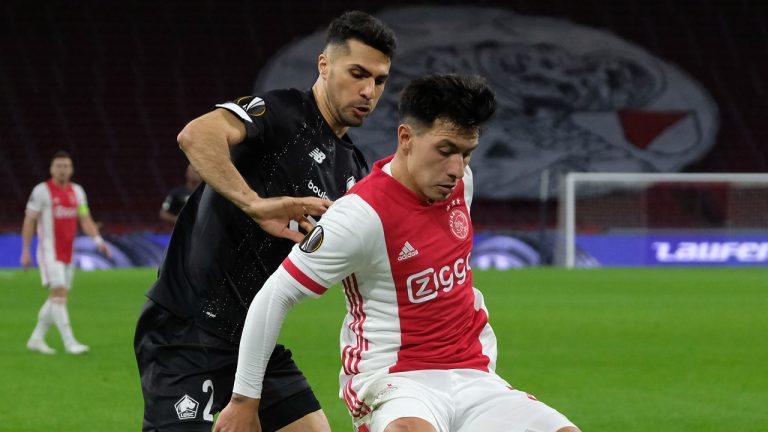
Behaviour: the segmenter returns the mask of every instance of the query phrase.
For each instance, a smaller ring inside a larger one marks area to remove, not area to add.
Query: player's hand
[[[97,244],[97,250],[107,257],[111,259],[112,257],[111,250],[108,245],[104,242],[103,243]]]
[[[20,259],[20,263],[23,268],[28,268],[32,266],[32,262],[31,255],[29,251],[30,250],[23,250]]]
[[[221,412],[218,417],[214,428],[214,432],[261,432],[260,422],[258,416],[258,411],[260,400],[246,397],[234,393],[229,403]]]
[[[261,227],[266,232],[276,237],[285,238],[298,242],[302,240],[305,235],[288,228],[289,221],[297,221],[302,229],[308,232],[312,229],[313,225],[306,217],[306,215],[318,216],[323,215],[331,204],[330,200],[313,197],[277,197],[273,198],[261,198],[243,210],[252,217]]]

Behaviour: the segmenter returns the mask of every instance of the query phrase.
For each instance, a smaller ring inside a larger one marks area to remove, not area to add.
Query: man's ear
[[[329,66],[329,60],[326,52],[322,52],[318,58],[318,73],[324,80],[327,79],[327,75]]]
[[[410,153],[413,143],[413,138],[414,132],[411,126],[407,123],[399,124],[398,131],[398,148],[406,154]]]

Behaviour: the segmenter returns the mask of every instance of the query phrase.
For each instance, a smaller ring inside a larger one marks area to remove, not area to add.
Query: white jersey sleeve
[[[356,195],[348,195],[336,201],[318,224],[300,244],[296,245],[284,262],[265,283],[250,305],[241,338],[233,392],[252,398],[260,398],[266,366],[276,343],[279,332],[288,310],[307,296],[318,296],[340,280],[366,265],[371,259],[366,240],[370,230],[381,229],[381,222],[369,205]]]
[[[86,195],[84,189],[78,184],[73,184],[73,190],[74,190],[77,202],[77,212],[79,216],[85,216],[89,214],[89,209]]]
[[[275,346],[280,329],[288,311],[306,296],[305,292],[294,287],[287,280],[291,278],[283,272],[277,271],[267,280],[250,305],[246,318],[239,346],[238,361],[233,388],[232,392],[252,398],[260,398],[263,384],[263,378],[268,361]]]
[[[473,195],[473,174],[471,169],[468,164],[465,168],[463,180],[464,184],[464,197],[466,205],[468,212],[470,212]]]
[[[374,245],[371,239],[378,237],[383,228],[379,217],[370,205],[357,195],[351,194],[343,197],[334,203],[315,228],[301,243],[295,246],[281,267],[290,275],[295,287],[304,290],[309,295],[317,296],[322,294],[330,287],[353,273],[369,266],[378,256],[371,251]]]
[[[41,213],[46,207],[50,206],[50,194],[45,183],[41,183],[34,187],[26,206],[26,214],[34,217]]]

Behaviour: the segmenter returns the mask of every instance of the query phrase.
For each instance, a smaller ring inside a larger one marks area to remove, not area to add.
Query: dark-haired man
[[[490,432],[575,432],[579,430],[561,414],[510,385],[495,373],[496,343],[481,292],[473,288],[470,261],[472,230],[469,213],[472,196],[472,175],[467,163],[478,144],[480,129],[496,110],[495,96],[482,79],[450,75],[434,75],[411,82],[401,94],[397,154],[374,164],[373,172],[337,201],[308,236],[295,247],[252,302],[243,331],[233,399],[218,417],[217,432],[248,431],[257,423],[253,407],[259,404],[264,370],[286,312],[304,297],[317,297],[341,280],[349,307],[341,332],[340,393],[352,417],[357,431]]]
[[[171,190],[166,197],[159,212],[159,218],[164,221],[174,224],[176,221],[181,210],[190,196],[202,181],[199,175],[193,165],[188,164],[185,174],[185,183]]]
[[[71,327],[67,305],[68,294],[71,288],[74,275],[73,248],[79,221],[83,231],[93,239],[99,251],[110,257],[110,251],[100,234],[97,226],[91,217],[84,188],[70,180],[74,172],[71,156],[66,151],[58,151],[52,158],[50,168],[51,179],[35,186],[27,204],[22,230],[22,254],[20,258],[21,265],[26,268],[32,265],[30,247],[32,238],[36,230],[38,238],[36,259],[41,273],[42,284],[49,289],[49,297],[39,311],[37,324],[27,344],[29,350],[45,354],[55,354],[55,350],[45,343],[45,336],[51,325],[55,325],[60,332],[66,353],[78,355],[89,351],[89,347],[77,341]]]
[[[326,47],[317,60],[319,76],[310,90],[278,90],[217,105],[217,109],[192,121],[179,133],[179,144],[206,184],[188,199],[177,220],[165,258],[138,323],[134,342],[145,404],[143,430],[210,431],[214,415],[230,399],[236,366],[238,344],[249,304],[270,274],[275,270],[303,234],[288,227],[292,221],[308,232],[312,225],[307,215],[319,215],[368,171],[367,164],[347,136],[347,128],[359,126],[373,110],[384,89],[395,47],[394,33],[380,21],[363,12],[348,12],[333,21],[328,28]],[[309,385],[286,348],[279,345],[268,348],[272,354],[266,374],[260,417],[262,429],[269,431],[326,431],[331,429]]]

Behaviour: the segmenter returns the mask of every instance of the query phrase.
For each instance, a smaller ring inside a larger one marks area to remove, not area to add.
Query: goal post
[[[555,262],[566,267],[615,266],[698,265],[768,265],[768,174],[714,173],[569,173],[563,178],[559,203],[559,233]]]

